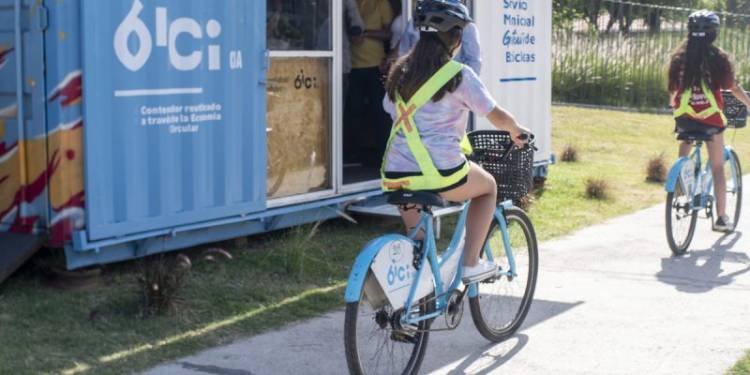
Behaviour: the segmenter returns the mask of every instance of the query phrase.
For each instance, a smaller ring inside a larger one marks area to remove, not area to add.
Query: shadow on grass
[[[743,235],[740,231],[721,236],[709,249],[690,251],[685,255],[666,258],[661,259],[662,269],[656,275],[657,279],[665,284],[674,285],[677,290],[686,293],[706,293],[718,287],[729,285],[734,282],[739,275],[750,272],[750,259],[745,253],[730,251]]]
[[[264,320],[276,315],[281,315],[287,312],[308,309],[310,305],[319,304],[317,300],[338,301],[345,285],[343,282],[330,286],[311,289],[292,297],[286,298],[278,302],[252,309],[225,319],[216,321],[191,330],[155,341],[145,343],[99,357],[95,361],[87,362],[76,362],[73,366],[55,371],[64,374],[77,374],[110,372],[115,371],[126,362],[137,363],[136,367],[141,369],[169,359],[159,355],[149,361],[148,355],[163,350],[171,350],[173,346],[177,346],[212,335],[222,334],[226,330],[249,323],[250,319]],[[200,348],[212,347],[212,343],[197,343]],[[331,302],[320,308],[322,312],[330,309]],[[171,359],[190,353],[178,352]],[[249,328],[247,334],[260,333]]]

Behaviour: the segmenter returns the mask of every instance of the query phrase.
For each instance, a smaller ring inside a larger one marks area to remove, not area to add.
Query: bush
[[[564,148],[561,156],[561,160],[564,162],[570,162],[568,163],[577,162],[578,160],[578,154],[577,150],[574,146],[570,145],[566,145]]]
[[[665,160],[663,154],[660,155],[649,160],[647,166],[647,171],[646,181],[653,183],[664,183],[666,180],[667,169]]]
[[[588,199],[604,200],[609,199],[610,195],[610,187],[608,182],[604,180],[600,179],[588,179],[586,182],[586,195]]]
[[[531,207],[535,201],[535,197],[530,193],[525,196],[520,198],[514,199],[514,205],[519,208],[523,210],[528,212]]]
[[[190,272],[190,263],[185,261],[186,256],[170,257],[162,255],[146,260],[142,263],[138,279],[139,287],[142,297],[142,314],[146,316],[157,315],[163,315],[174,312],[179,305],[184,301],[182,295],[188,277]]]

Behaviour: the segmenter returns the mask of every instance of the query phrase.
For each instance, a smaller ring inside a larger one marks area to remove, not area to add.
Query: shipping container
[[[0,0],[0,280],[42,245],[64,249],[69,269],[126,260],[345,215],[345,210],[393,215],[393,209],[383,206],[379,188],[378,155],[369,155],[367,161],[349,160],[344,149],[345,31],[344,0],[267,0]],[[484,0],[475,4],[486,68],[481,75],[501,104],[508,108],[537,133],[539,175],[553,159],[550,147],[551,70],[550,65],[551,5],[540,2]],[[403,2],[406,23],[413,5]],[[503,20],[508,13],[527,21]]]

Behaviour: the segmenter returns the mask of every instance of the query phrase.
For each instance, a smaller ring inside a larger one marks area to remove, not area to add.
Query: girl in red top
[[[713,134],[712,140],[707,143],[708,152],[714,178],[714,188],[716,199],[716,207],[719,218],[714,226],[715,231],[731,231],[734,226],[726,214],[726,181],[724,171],[724,138],[722,133],[726,126],[725,119],[722,114],[724,107],[721,90],[731,90],[734,96],[750,107],[750,99],[736,83],[733,66],[727,54],[713,44],[717,37],[720,24],[720,19],[714,12],[703,10],[690,14],[688,24],[689,34],[685,43],[672,55],[669,68],[669,87],[672,105],[675,110],[676,132],[700,132]],[[687,156],[691,147],[691,142],[683,142],[679,149],[680,157]]]

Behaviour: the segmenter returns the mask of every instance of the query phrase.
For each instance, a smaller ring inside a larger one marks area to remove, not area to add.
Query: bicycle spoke
[[[394,309],[389,305],[373,309],[363,294],[355,312],[349,310],[354,304],[348,306],[349,319],[354,318],[356,327],[354,331],[357,337],[352,337],[357,346],[353,349],[357,352],[358,360],[357,364],[365,374],[400,374],[413,368],[417,357],[423,347],[421,339],[425,333],[416,333],[413,340],[399,327],[400,313],[394,313]],[[417,310],[417,316],[427,306],[423,303]],[[414,331],[427,328],[421,325],[414,327]]]
[[[693,187],[689,186],[683,189],[683,183],[681,179],[677,181],[674,192],[668,193],[666,211],[667,238],[671,249],[674,254],[679,255],[683,254],[687,249],[692,239],[694,233],[697,216],[697,212],[692,208],[693,204],[693,197],[686,193],[684,190],[690,191]]]
[[[498,225],[494,223],[488,237],[485,250],[491,252],[496,263],[500,266],[503,276],[484,282],[480,282],[477,286],[479,293],[478,298],[470,298],[470,304],[474,321],[481,334],[493,341],[500,341],[512,335],[521,325],[531,303],[536,275],[536,249],[531,247],[536,244],[528,219],[520,219],[526,215],[521,211],[512,215],[508,215],[507,231],[515,268],[512,268],[511,259],[505,249],[502,231]],[[514,271],[514,274],[505,274]]]

